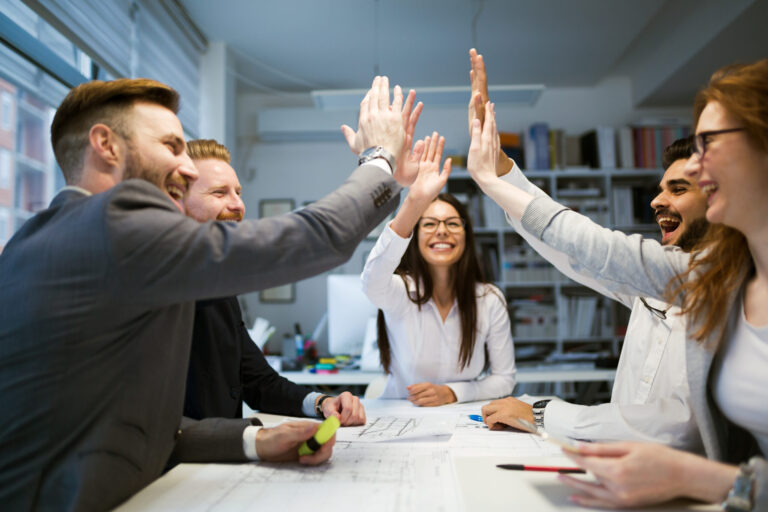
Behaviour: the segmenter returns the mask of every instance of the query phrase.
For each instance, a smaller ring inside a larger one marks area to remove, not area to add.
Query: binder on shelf
[[[635,160],[635,153],[634,149],[632,128],[628,126],[624,126],[619,129],[619,146],[620,168],[630,168],[637,167]]]

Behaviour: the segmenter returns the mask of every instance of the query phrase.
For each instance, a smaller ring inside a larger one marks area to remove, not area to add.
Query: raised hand
[[[471,87],[471,95],[468,107],[468,123],[470,135],[472,131],[472,123],[473,119],[479,119],[482,125],[484,121],[484,105],[490,100],[488,92],[487,77],[483,57],[473,48],[469,51],[471,67],[470,73]]]
[[[471,67],[470,73],[471,87],[471,94],[468,109],[468,121],[470,136],[472,132],[472,124],[474,119],[478,119],[482,126],[485,120],[485,110],[484,106],[490,101],[488,89],[486,70],[482,55],[478,54],[476,50],[473,48],[469,51]],[[513,162],[500,148],[497,154],[496,169],[497,176],[501,176],[509,172],[512,168]]]
[[[417,141],[409,160],[416,162],[417,175],[409,188],[408,194],[390,225],[391,229],[400,236],[404,238],[408,237],[424,211],[445,185],[451,170],[451,160],[447,158],[440,173],[440,163],[445,142],[444,137],[440,137],[437,132],[433,132],[432,137],[426,137],[424,141]]]
[[[492,103],[487,102],[484,109],[485,117],[482,127],[478,119],[472,120],[471,144],[468,152],[467,169],[472,177],[481,188],[497,177],[496,167],[500,144],[496,125],[494,107]]]
[[[403,186],[409,186],[415,180],[418,170],[418,145],[411,149],[415,127],[423,107],[420,101],[414,108],[415,91],[411,90],[403,103],[402,89],[395,85],[393,103],[389,105],[389,81],[387,77],[376,77],[370,89],[361,103],[357,132],[347,125],[340,127],[352,152],[358,154],[370,147],[380,145],[394,156],[395,160],[394,178]]]
[[[423,150],[420,158],[417,164],[418,175],[409,189],[409,196],[413,199],[421,201],[431,202],[439,193],[445,185],[450,174],[451,170],[451,158],[445,160],[441,173],[440,170],[440,163],[445,143],[444,137],[440,136],[434,131],[431,137],[427,136],[423,142]]]

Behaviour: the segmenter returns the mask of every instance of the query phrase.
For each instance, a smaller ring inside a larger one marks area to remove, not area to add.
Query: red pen
[[[581,468],[573,467],[538,466],[518,464],[498,464],[496,467],[508,470],[535,471],[565,473],[579,473],[583,474],[587,472]]]

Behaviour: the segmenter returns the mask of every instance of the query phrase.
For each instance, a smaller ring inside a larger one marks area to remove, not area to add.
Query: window
[[[0,207],[0,253],[4,245],[6,244],[10,237],[11,232],[10,219],[10,211],[6,208]]]
[[[9,151],[5,149],[0,148],[0,189],[11,189],[11,155]]]
[[[0,115],[0,128],[6,131],[10,131],[12,126],[13,114],[13,98],[8,92],[4,91],[0,94],[1,98]]]
[[[180,115],[187,134],[196,135],[198,129],[199,57],[207,44],[203,36],[186,26],[174,7],[154,0],[100,0],[96,2],[83,2],[79,0],[37,0],[25,3],[21,0],[1,0],[0,5],[0,21],[5,29],[0,44],[0,209],[3,213],[0,240],[5,240],[35,213],[47,207],[54,196],[65,184],[54,157],[50,142],[50,128],[55,109],[71,87],[90,79],[110,79],[120,76],[144,76],[161,80],[178,89],[184,99]]]

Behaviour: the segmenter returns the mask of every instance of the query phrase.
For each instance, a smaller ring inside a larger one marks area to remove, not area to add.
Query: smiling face
[[[720,223],[736,229],[748,236],[750,232],[762,229],[764,225],[764,220],[768,215],[768,203],[765,198],[768,194],[768,153],[756,147],[744,130],[708,136],[706,142],[706,149],[703,156],[694,155],[689,161],[685,170],[688,178],[697,180],[699,186],[707,201],[706,219],[712,223]],[[696,129],[697,133],[741,127],[741,123],[736,119],[717,101],[710,101],[702,111]]]
[[[143,179],[154,184],[164,192],[183,213],[182,201],[190,186],[198,178],[198,173],[187,153],[181,123],[172,111],[157,104],[137,102],[130,113],[132,134],[127,143],[127,151],[122,178],[123,180],[135,178]]]
[[[241,197],[241,185],[233,168],[227,163],[218,159],[204,159],[194,161],[199,173],[199,178],[191,187],[184,201],[185,213],[189,216],[201,222],[212,220],[221,220],[238,222],[242,220],[245,212],[245,207]]]
[[[693,179],[686,177],[684,171],[687,160],[679,159],[670,165],[664,175],[659,185],[659,194],[651,201],[651,206],[654,210],[656,220],[662,232],[662,245],[679,245],[685,250],[690,250],[689,244],[695,243],[702,234],[706,224],[704,220],[706,209],[706,199]]]
[[[464,231],[454,233],[448,230],[445,222],[439,222],[436,230],[432,233],[426,233],[420,228],[418,234],[418,246],[420,254],[430,266],[438,266],[449,267],[457,262],[464,252],[466,243]],[[440,200],[434,200],[422,215],[422,219],[428,217],[444,221],[450,218],[459,218],[459,212],[450,204]]]

